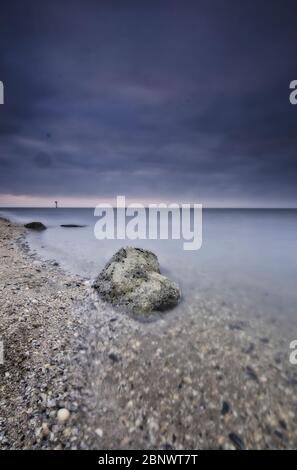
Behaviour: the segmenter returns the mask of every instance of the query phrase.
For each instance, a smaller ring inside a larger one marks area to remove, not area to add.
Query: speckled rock
[[[99,294],[101,298],[115,306],[121,307],[128,311],[139,315],[143,315],[158,311],[163,311],[176,307],[181,295],[178,285],[161,274],[158,260],[155,254],[149,251],[137,248],[127,247],[119,250],[110,260],[94,282],[93,286]]]

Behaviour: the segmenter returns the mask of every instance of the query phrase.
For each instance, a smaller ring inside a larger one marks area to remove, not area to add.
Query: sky
[[[113,201],[117,195],[125,195],[128,201],[148,202],[196,202],[208,207],[297,207],[297,107],[289,103],[289,83],[297,77],[296,47],[297,43],[296,1],[232,0],[95,0],[53,0],[46,2],[27,0],[11,0],[0,4],[0,79],[4,84],[5,104],[0,106],[0,206],[52,206],[55,199],[65,206],[92,206],[101,201]]]

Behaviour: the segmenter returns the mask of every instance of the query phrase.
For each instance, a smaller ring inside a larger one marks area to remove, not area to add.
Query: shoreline
[[[83,284],[78,278],[67,276],[56,263],[46,263],[29,252],[25,239],[26,228],[2,219],[0,223],[1,241],[0,251],[2,260],[1,267],[1,335],[4,345],[4,364],[0,366],[1,381],[2,385],[1,394],[0,448],[69,448],[78,445],[79,438],[76,425],[79,418],[79,410],[82,404],[79,391],[82,385],[80,375],[82,364],[79,357],[75,352],[78,346],[77,330],[82,328],[82,321],[74,307],[74,303],[81,302],[87,296]],[[62,408],[70,409],[70,418],[64,426],[60,425],[57,420],[57,411]]]
[[[206,303],[197,294],[194,305],[185,305],[186,311],[181,317],[174,310],[152,323],[140,323],[104,305],[82,278],[65,272],[57,263],[44,261],[26,249],[25,228],[0,219],[0,252],[1,320],[0,335],[4,342],[5,365],[0,365],[1,385],[0,449],[130,449],[293,448],[297,446],[296,416],[297,404],[295,397],[297,374],[286,358],[286,341],[277,336],[277,327],[268,328],[259,321],[243,321],[236,310],[213,298]],[[58,410],[65,407],[71,414],[65,422],[58,421]]]

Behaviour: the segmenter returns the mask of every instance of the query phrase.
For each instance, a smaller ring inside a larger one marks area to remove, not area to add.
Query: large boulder
[[[177,284],[160,274],[160,269],[157,257],[152,252],[137,248],[129,247],[125,248],[121,248],[110,260],[96,279],[93,284],[94,289],[98,292],[102,299],[129,312],[138,315],[144,315],[159,311],[164,311],[175,307],[180,299],[181,293]]]
[[[34,230],[41,231],[46,229],[46,227],[43,223],[33,221],[35,222],[31,222],[24,225],[26,228]]]

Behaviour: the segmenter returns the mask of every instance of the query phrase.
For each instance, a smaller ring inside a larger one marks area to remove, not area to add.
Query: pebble
[[[101,438],[103,437],[103,430],[101,428],[97,428],[95,431],[96,435]]]
[[[249,378],[257,382],[259,381],[257,374],[253,368],[249,366],[246,367],[246,372]]]
[[[233,432],[229,434],[229,438],[236,448],[240,450],[244,450],[245,449],[245,445],[244,442],[239,435]]]
[[[223,401],[221,412],[222,415],[226,415],[230,410],[230,405],[227,401]]]
[[[50,431],[49,430],[48,424],[45,422],[43,423],[42,424],[42,428],[41,426],[42,434],[45,438],[46,437],[48,436]]]
[[[64,408],[60,408],[57,414],[57,417],[60,424],[62,424],[66,422],[69,418],[70,417],[70,413],[68,409]]]
[[[109,357],[109,358],[113,363],[114,361],[114,363],[119,361],[119,358],[115,353],[111,352],[108,357]]]
[[[190,377],[186,376],[185,378],[184,376],[183,382],[186,384],[191,385],[192,383],[192,379]]]

